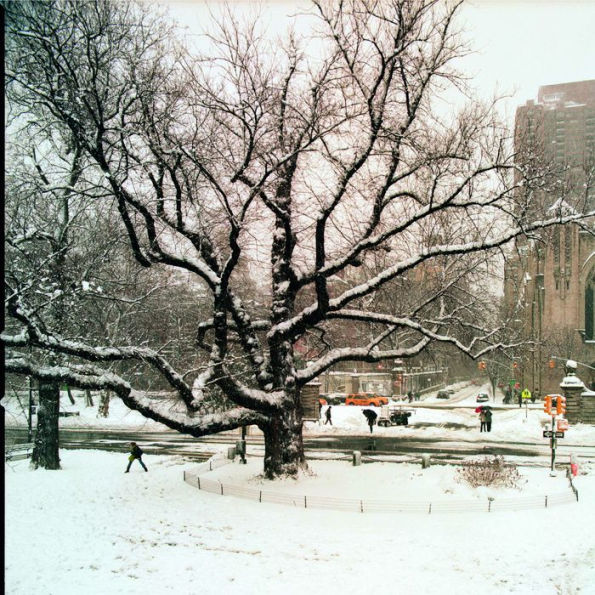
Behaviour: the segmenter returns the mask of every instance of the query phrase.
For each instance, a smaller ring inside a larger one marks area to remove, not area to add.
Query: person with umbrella
[[[492,412],[491,407],[487,406],[483,408],[484,410],[486,429],[487,432],[491,432],[492,422]]]
[[[364,409],[362,412],[363,414],[366,418],[370,429],[370,433],[374,432],[373,431],[373,425],[374,425],[377,418],[377,413],[374,411],[370,409]]]
[[[486,429],[486,417],[485,408],[483,407],[479,407],[480,430],[480,432],[488,431]]]

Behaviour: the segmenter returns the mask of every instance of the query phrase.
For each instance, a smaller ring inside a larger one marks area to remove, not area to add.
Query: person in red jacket
[[[134,442],[130,442],[130,453],[128,465],[126,469],[125,473],[128,473],[133,462],[136,458],[147,473],[148,469],[142,460],[142,456],[143,452],[139,446]]]

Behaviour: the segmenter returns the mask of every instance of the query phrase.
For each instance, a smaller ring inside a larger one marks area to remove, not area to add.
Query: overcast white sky
[[[595,79],[595,0],[470,0],[462,13],[463,23],[478,53],[464,60],[465,70],[473,75],[473,84],[483,96],[490,97],[496,92],[515,95],[507,103],[507,114],[513,118],[515,108],[529,99],[536,98],[539,85]],[[221,0],[154,0],[160,4],[169,4],[173,15],[190,28],[198,30],[205,21],[206,6],[221,4]],[[264,0],[260,4],[274,23],[308,3],[302,0]],[[228,2],[238,13],[259,3],[250,0],[239,0]]]
[[[580,1],[560,0],[475,0],[464,9],[467,26],[479,54],[468,58],[468,68],[476,73],[475,83],[482,93],[490,94],[495,87],[504,92],[516,92],[510,104],[516,107],[537,96],[538,86],[590,79],[595,79],[595,2],[590,0]]]

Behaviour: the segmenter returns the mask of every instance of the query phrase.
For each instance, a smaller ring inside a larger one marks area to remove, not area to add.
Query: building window
[[[554,231],[553,246],[553,251],[554,263],[557,270],[560,266],[560,228],[556,227]]]
[[[565,230],[565,270],[567,274],[571,274],[570,273],[572,269],[571,263],[572,265],[572,234],[571,229],[567,228]]]

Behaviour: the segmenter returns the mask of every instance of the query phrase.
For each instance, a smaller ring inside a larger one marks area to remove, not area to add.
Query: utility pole
[[[240,459],[242,464],[246,464],[247,463],[245,455],[246,453],[246,427],[242,425],[241,430],[241,440]]]
[[[28,408],[28,442],[30,443],[32,440],[32,425],[33,403],[33,398],[32,377],[28,376],[29,393]]]

